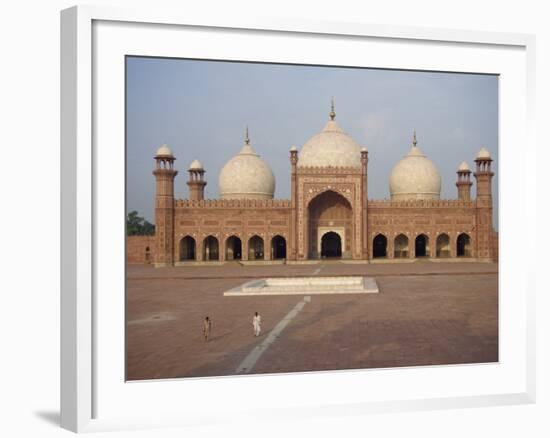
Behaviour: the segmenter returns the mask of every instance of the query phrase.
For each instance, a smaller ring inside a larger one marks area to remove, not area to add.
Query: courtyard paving
[[[321,264],[244,266],[234,263],[212,266],[189,266],[156,269],[149,265],[129,265],[127,287],[127,380],[230,375],[241,373],[263,373],[493,362],[498,361],[498,264],[419,261],[415,263],[389,264],[346,264],[331,262]],[[292,296],[223,296],[224,291],[255,278],[310,275],[322,276],[357,275],[376,277],[380,290],[378,294]],[[255,310],[262,314],[262,335],[254,338],[251,321]],[[207,314],[213,321],[210,341],[205,343],[202,333],[202,321]]]

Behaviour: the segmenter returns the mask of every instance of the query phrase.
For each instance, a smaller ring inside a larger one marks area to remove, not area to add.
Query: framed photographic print
[[[531,234],[534,176],[529,164],[533,102],[533,40],[532,36],[351,24],[266,20],[227,22],[205,17],[77,6],[62,12],[62,426],[75,431],[223,422],[240,418],[322,415],[534,402],[534,311],[531,267],[525,255],[533,245]]]

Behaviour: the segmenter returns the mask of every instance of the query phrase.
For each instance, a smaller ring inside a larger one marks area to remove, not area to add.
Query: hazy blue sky
[[[417,131],[418,147],[437,165],[442,177],[442,198],[456,198],[456,168],[464,159],[474,171],[473,161],[481,146],[485,145],[498,165],[498,80],[497,76],[348,68],[130,57],[127,62],[127,210],[136,210],[153,223],[154,179],[152,173],[156,149],[163,143],[169,144],[176,158],[176,167],[179,171],[175,181],[176,198],[187,198],[187,168],[194,158],[201,160],[206,170],[206,198],[218,198],[218,174],[224,164],[242,148],[245,126],[249,125],[251,145],[271,167],[276,178],[276,198],[289,198],[290,184],[289,148],[294,145],[300,149],[307,140],[321,130],[329,119],[330,99],[334,96],[338,123],[355,141],[369,150],[369,199],[389,198],[388,180],[392,168],[410,148],[413,129]],[[498,184],[496,176],[492,182],[496,210]],[[475,198],[475,182],[471,192]]]

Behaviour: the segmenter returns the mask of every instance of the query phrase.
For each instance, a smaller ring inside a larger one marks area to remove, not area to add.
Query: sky
[[[410,150],[413,130],[417,133],[418,147],[435,163],[442,177],[441,199],[457,199],[456,170],[463,160],[474,170],[474,158],[482,145],[490,151],[496,175],[493,179],[494,223],[498,226],[498,76],[490,75],[316,66],[157,58],[127,57],[126,79],[127,211],[137,210],[141,216],[154,223],[154,155],[160,145],[167,142],[176,158],[175,198],[188,198],[187,170],[192,160],[200,159],[206,171],[205,198],[218,198],[218,174],[225,163],[240,151],[244,143],[245,127],[249,128],[251,146],[272,168],[276,181],[275,199],[290,199],[290,173],[289,150],[293,145],[299,149],[329,121],[331,97],[335,100],[336,122],[361,146],[369,150],[368,181],[369,199],[389,199],[389,178],[392,168]],[[474,176],[471,195],[475,199],[475,181]]]

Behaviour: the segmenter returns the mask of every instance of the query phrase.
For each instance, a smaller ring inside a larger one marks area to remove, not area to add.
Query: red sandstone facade
[[[282,259],[294,262],[327,258],[337,258],[370,261],[374,259],[453,258],[472,258],[482,261],[497,261],[498,240],[492,224],[491,161],[489,157],[476,159],[476,198],[472,199],[470,193],[472,184],[469,170],[459,170],[457,183],[458,197],[452,200],[412,200],[406,201],[368,200],[368,152],[361,151],[361,168],[327,167],[298,167],[298,151],[292,150],[290,154],[291,176],[291,200],[220,199],[204,200],[204,171],[189,170],[190,199],[174,199],[174,180],[177,174],[172,156],[156,156],[156,168],[153,173],[156,179],[155,213],[156,231],[154,238],[140,239],[132,236],[128,240],[128,262],[141,263],[152,259],[157,267],[196,262],[222,262],[230,260],[271,260]]]
[[[152,264],[155,260],[155,236],[128,236],[126,249],[127,253],[127,262],[130,264]]]

